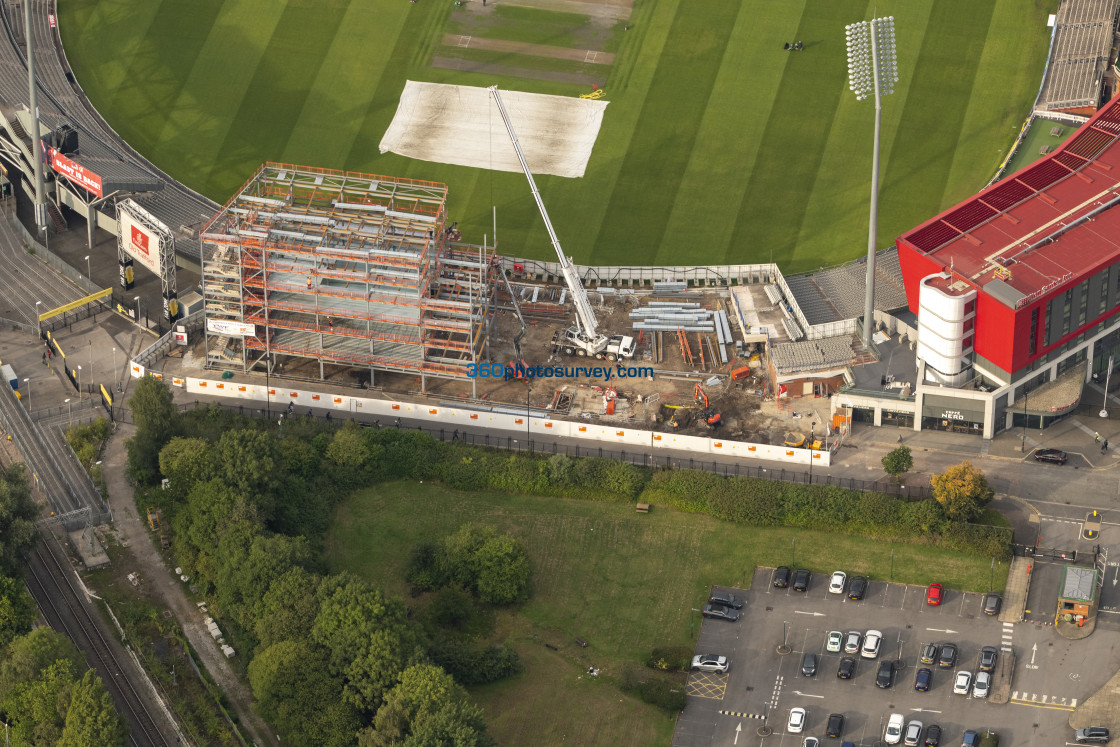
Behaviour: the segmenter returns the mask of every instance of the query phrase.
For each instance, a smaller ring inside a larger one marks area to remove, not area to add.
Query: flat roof
[[[973,286],[1011,308],[1019,308],[1050,291],[1067,284],[1120,257],[1120,195],[1120,96],[1104,107],[1053,153],[1009,176],[900,237],[900,241],[930,257]],[[1034,126],[1047,126],[1041,119]]]
[[[1095,597],[1096,568],[1083,568],[1071,566],[1065,566],[1063,574],[1060,598],[1090,603],[1094,601]]]

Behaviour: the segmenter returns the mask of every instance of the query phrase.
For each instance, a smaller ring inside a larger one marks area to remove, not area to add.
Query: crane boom
[[[581,282],[570,259],[564,253],[523,152],[499,93],[497,86],[491,86],[489,89],[499,110],[515,151],[531,189],[533,195],[560,263],[561,270],[572,297],[580,330],[588,340],[595,340],[598,336],[597,321],[589,301],[586,291]]]

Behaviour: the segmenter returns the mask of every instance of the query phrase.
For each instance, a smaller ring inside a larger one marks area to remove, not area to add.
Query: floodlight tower
[[[875,100],[874,138],[864,318],[863,345],[870,348],[873,324],[878,201],[879,163],[881,120],[881,96],[892,93],[894,83],[898,81],[894,23],[893,15],[860,22],[846,26],[847,53],[850,89],[856,94],[857,100],[863,100],[873,93]]]

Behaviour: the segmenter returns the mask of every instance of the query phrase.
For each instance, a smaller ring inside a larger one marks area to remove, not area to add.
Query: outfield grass
[[[505,255],[552,258],[551,248],[523,176],[411,160],[377,151],[406,79],[488,86],[573,96],[586,90],[576,84],[432,68],[444,34],[453,33],[616,52],[605,87],[610,105],[585,178],[541,177],[538,182],[565,249],[581,262],[698,264],[776,260],[788,271],[803,271],[861,255],[865,250],[873,103],[856,101],[847,90],[843,26],[871,14],[896,16],[900,81],[895,94],[884,99],[880,245],[976,190],[991,176],[1013,140],[1038,88],[1047,49],[1046,17],[1058,0],[772,0],[732,3],[636,0],[628,31],[578,15],[501,4],[483,11],[475,0],[462,7],[440,0],[134,0],[68,0],[60,5],[60,28],[70,63],[84,89],[116,130],[167,172],[223,203],[265,159],[441,181],[450,185],[450,213],[472,242],[490,231],[490,205],[498,205],[500,247]],[[567,69],[566,63],[517,65],[535,75]],[[803,40],[803,52],[783,52],[784,41]]]
[[[989,561],[926,547],[889,544],[831,534],[790,529],[758,529],[658,508],[647,515],[637,515],[630,504],[611,504],[494,493],[461,493],[430,484],[402,482],[379,486],[354,494],[337,509],[328,541],[328,561],[331,571],[351,570],[401,596],[408,595],[403,573],[411,548],[420,541],[439,539],[467,522],[485,522],[520,537],[530,552],[534,575],[531,599],[514,613],[502,615],[499,625],[527,663],[527,672],[514,680],[476,690],[500,744],[521,744],[534,735],[539,743],[612,744],[666,744],[673,726],[657,712],[580,675],[591,662],[616,676],[624,662],[640,662],[655,644],[689,644],[692,608],[701,606],[712,584],[748,587],[755,566],[789,565],[792,542],[796,537],[797,564],[824,575],[839,568],[882,580],[890,575],[892,549],[894,581],[924,585],[936,580],[952,588],[988,591]],[[1007,568],[997,568],[996,588],[1004,587]],[[571,643],[576,635],[592,643],[586,651]],[[546,643],[560,646],[558,653],[545,648]]]

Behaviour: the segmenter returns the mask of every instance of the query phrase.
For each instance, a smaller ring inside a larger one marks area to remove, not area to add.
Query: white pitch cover
[[[129,204],[122,204],[119,228],[123,245],[125,252],[158,277],[162,277],[160,258],[160,237],[152,233],[132,215],[133,206]]]

